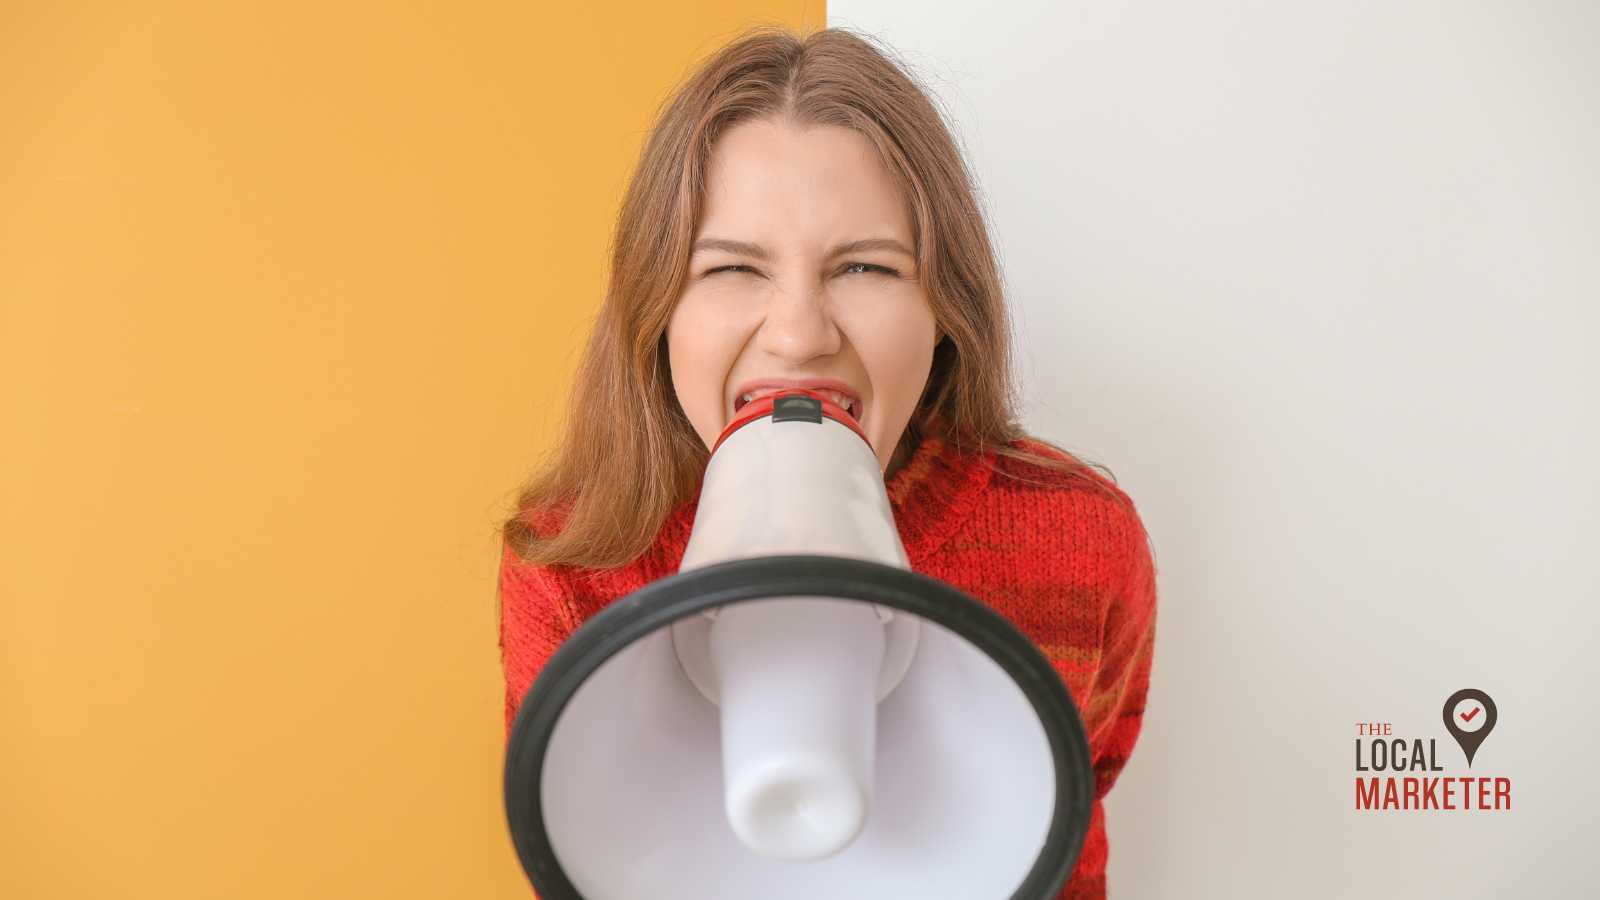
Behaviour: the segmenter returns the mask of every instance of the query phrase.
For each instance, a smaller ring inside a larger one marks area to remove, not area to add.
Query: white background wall
[[[872,33],[898,49],[950,109],[986,193],[1020,336],[1029,428],[1108,465],[1136,500],[1158,548],[1160,613],[1151,698],[1138,748],[1108,802],[1110,892],[1117,897],[1594,897],[1599,790],[1589,778],[1600,735],[1594,703],[1596,615],[1596,370],[1590,356],[1600,292],[1598,10],[1587,2],[1182,2],[927,4],[918,0],[829,0],[830,24]],[[1437,739],[1442,774],[1511,777],[1512,811],[1355,811],[1355,723],[1391,721],[1398,737]],[[1463,686],[1488,691],[1500,717],[1470,769],[1440,720],[1445,697]]]

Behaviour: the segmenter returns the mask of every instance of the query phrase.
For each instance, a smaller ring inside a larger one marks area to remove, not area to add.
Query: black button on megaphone
[[[712,449],[680,571],[610,603],[552,654],[521,703],[508,742],[504,786],[508,823],[522,867],[542,900],[1046,900],[1057,896],[1075,864],[1089,826],[1094,778],[1084,726],[1067,688],[1044,654],[1001,614],[947,583],[910,571],[892,516],[877,458],[854,419],[820,393],[789,389],[746,404]]]

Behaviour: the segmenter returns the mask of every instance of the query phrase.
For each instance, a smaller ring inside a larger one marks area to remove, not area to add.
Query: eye
[[[900,273],[895,269],[881,265],[859,262],[847,264],[844,269],[844,273],[854,273],[853,270],[863,270],[859,274],[875,273],[893,277],[899,277]],[[724,272],[737,272],[741,271],[753,274],[760,274],[747,266],[740,264],[713,268],[703,273],[702,277],[707,277]]]
[[[706,271],[702,277],[707,277],[721,272],[743,270],[753,274],[754,270],[747,266],[743,265],[731,265],[714,268]]]
[[[857,262],[847,264],[845,268],[846,273],[859,268],[893,277],[899,277],[898,271],[888,267],[875,264]]]

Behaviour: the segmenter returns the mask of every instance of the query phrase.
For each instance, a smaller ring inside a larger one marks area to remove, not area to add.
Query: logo
[[[1453,692],[1443,704],[1443,725],[1463,753],[1467,774],[1454,776],[1402,775],[1365,776],[1358,773],[1375,772],[1429,773],[1447,771],[1438,761],[1437,739],[1396,737],[1391,722],[1357,722],[1355,802],[1356,810],[1441,810],[1508,811],[1511,807],[1511,778],[1472,772],[1473,762],[1498,721],[1496,704],[1485,691],[1469,688]]]
[[[1451,695],[1445,702],[1443,713],[1445,725],[1465,754],[1469,767],[1477,750],[1495,726],[1497,719],[1497,713],[1493,700],[1484,691],[1472,689],[1462,689]]]

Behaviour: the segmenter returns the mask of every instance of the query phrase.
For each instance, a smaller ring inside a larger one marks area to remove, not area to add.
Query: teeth
[[[853,401],[845,395],[836,391],[829,390],[823,392],[828,398],[854,418],[859,418],[858,411]],[[759,396],[767,396],[777,392],[782,389],[772,389],[768,388],[742,394],[739,399],[739,407],[751,402]]]

